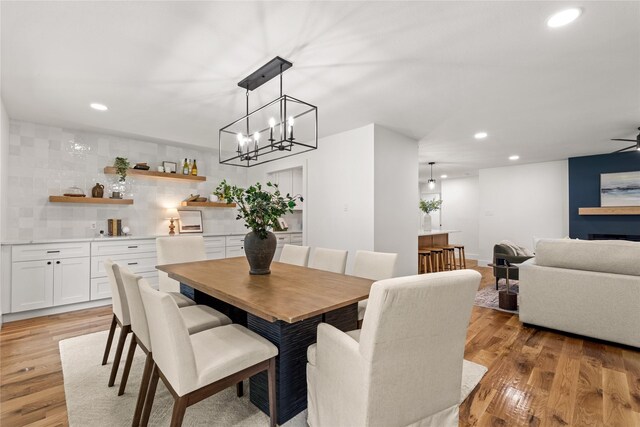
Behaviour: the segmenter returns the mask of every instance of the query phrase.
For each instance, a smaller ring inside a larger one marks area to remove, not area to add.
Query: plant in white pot
[[[227,204],[236,203],[238,210],[237,219],[244,219],[245,227],[252,230],[245,236],[244,247],[246,256],[250,265],[250,274],[269,274],[271,262],[275,253],[277,242],[275,235],[269,229],[276,228],[278,219],[287,213],[292,213],[297,200],[304,201],[300,195],[293,196],[289,194],[281,195],[277,185],[269,182],[265,185],[273,190],[273,192],[263,189],[259,182],[245,189],[240,187],[229,185],[224,179],[215,190]]]
[[[434,212],[439,210],[441,206],[443,201],[434,199],[428,200],[421,199],[419,203],[419,207],[422,212],[423,210],[422,229],[425,231],[430,231],[432,227],[431,226],[431,218],[430,213]]]

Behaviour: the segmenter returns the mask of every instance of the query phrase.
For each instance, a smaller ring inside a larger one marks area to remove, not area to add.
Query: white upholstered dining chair
[[[172,237],[161,237],[156,239],[157,259],[159,265],[201,261],[206,260],[206,252],[203,236],[174,236]],[[196,304],[195,302],[186,296],[180,293],[180,286],[179,282],[173,279],[169,278],[167,273],[162,271],[158,271],[159,279],[159,289],[164,292],[168,293],[176,302],[179,307]]]
[[[317,344],[308,348],[307,378],[308,390],[308,422],[311,427],[369,426],[374,427],[414,426],[427,427],[457,427],[461,396],[465,339],[473,303],[481,276],[478,272],[469,270],[402,277],[379,281],[373,284],[362,329],[345,333],[323,322],[318,328]]]
[[[115,274],[114,269],[114,262],[110,259],[106,259],[103,263],[109,283],[112,296],[112,309],[113,315],[103,356],[102,365],[106,365],[107,363],[113,339],[115,333],[116,325],[120,326],[120,334],[117,345],[108,385],[110,388],[114,385],[116,376],[127,336],[131,331],[131,324],[129,311],[126,297],[123,292],[120,276]]]
[[[341,250],[322,248],[314,248],[313,258],[309,262],[308,266],[311,268],[343,274],[345,273],[348,250]]]
[[[187,407],[260,372],[267,370],[270,417],[270,426],[275,427],[277,418],[276,409],[275,358],[278,353],[277,347],[267,340],[237,324],[226,325],[189,335],[186,325],[173,299],[165,293],[141,285],[140,289],[148,324],[153,352],[154,365],[147,393],[141,422],[141,426],[147,426],[158,381],[160,377],[174,398],[174,404],[171,426],[180,426]]]
[[[279,262],[284,263],[306,267],[308,263],[310,250],[310,246],[301,246],[285,244],[283,247],[279,261]]]
[[[397,262],[398,254],[367,251],[360,250],[356,252],[353,271],[354,276],[365,278],[372,280],[380,280],[392,278],[394,275]],[[358,303],[358,322],[362,321],[366,310],[368,300],[363,300]]]
[[[139,287],[147,288],[153,290],[146,280],[132,273],[125,268],[114,265],[114,271],[121,276],[123,288],[127,298],[133,335],[129,349],[118,394],[122,395],[124,393],[136,348],[136,345],[140,347],[146,355],[146,361],[142,376],[139,394],[132,425],[138,425],[140,420],[144,401],[153,363],[152,348],[147,319]],[[179,312],[190,335],[215,327],[231,324],[231,320],[227,316],[207,306],[197,305],[179,308]]]

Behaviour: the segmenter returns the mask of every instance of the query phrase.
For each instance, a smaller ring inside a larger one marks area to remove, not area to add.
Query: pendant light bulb
[[[237,140],[240,145],[243,145],[244,143],[244,135],[242,133],[238,133],[237,136]]]
[[[274,128],[276,123],[275,118],[272,117],[270,118],[268,123],[269,123],[270,128]]]
[[[429,189],[433,190],[435,187],[435,180],[431,179],[428,181],[428,185]]]
[[[253,136],[254,141],[257,142],[258,142],[260,138],[260,134],[259,132],[255,132]]]

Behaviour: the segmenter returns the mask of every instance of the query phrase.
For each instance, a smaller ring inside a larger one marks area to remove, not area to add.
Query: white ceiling
[[[236,83],[277,54],[294,62],[294,67],[285,73],[285,93],[319,106],[321,137],[374,122],[420,140],[420,162],[436,161],[436,175],[446,173],[451,177],[477,173],[479,168],[513,164],[506,157],[517,153],[523,163],[562,159],[571,156],[609,152],[625,146],[607,139],[634,137],[640,124],[640,2],[534,2],[225,2],[1,2],[2,97],[11,118],[53,125],[127,134],[212,147],[217,147],[217,130],[242,115],[245,95]],[[581,6],[585,12],[574,24],[551,30],[544,24],[549,15],[568,6]],[[277,92],[276,80],[251,94],[253,107],[273,99]],[[102,102],[111,109],[103,114],[88,108],[89,102]],[[474,141],[473,134],[482,129],[490,134],[485,141]]]

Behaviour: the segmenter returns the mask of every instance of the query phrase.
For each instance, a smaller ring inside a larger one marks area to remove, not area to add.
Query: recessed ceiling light
[[[91,103],[90,106],[93,109],[100,111],[107,111],[108,109],[108,107],[106,105],[98,103]]]
[[[509,160],[517,160],[521,157],[518,155],[513,155],[509,157]]]
[[[547,21],[547,25],[552,28],[562,27],[576,20],[582,13],[581,9],[577,8],[571,8],[559,12],[554,14]]]
[[[483,139],[487,137],[489,135],[485,132],[479,132],[475,134],[474,133],[474,138],[477,139]]]
[[[442,179],[449,177],[445,174],[444,174],[440,176],[440,178],[444,178]]]

